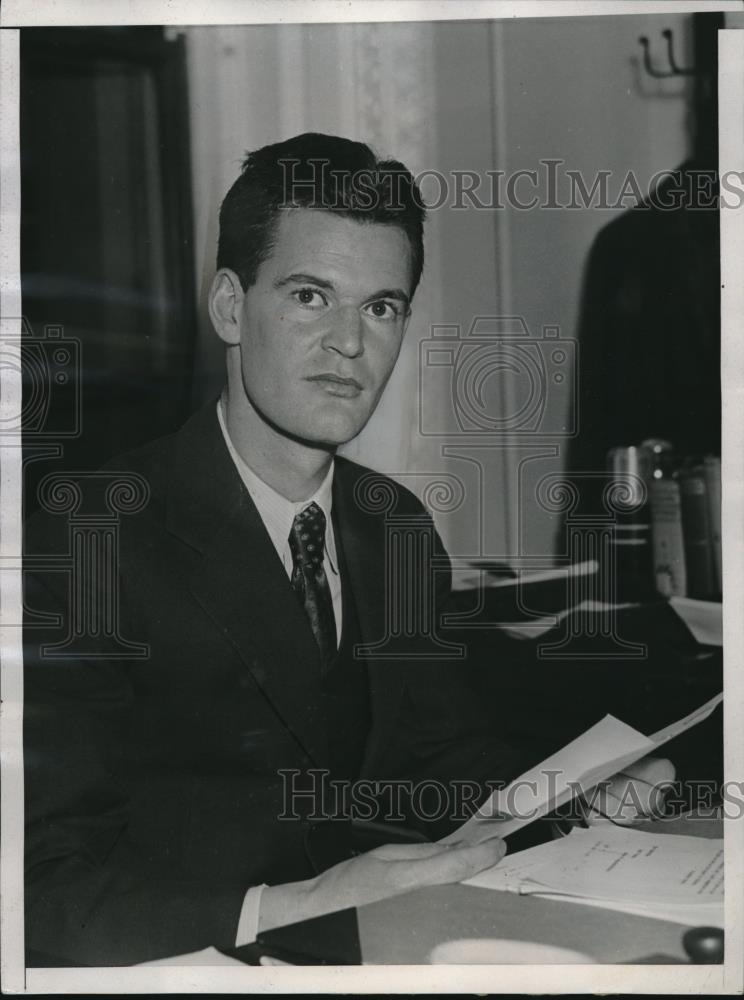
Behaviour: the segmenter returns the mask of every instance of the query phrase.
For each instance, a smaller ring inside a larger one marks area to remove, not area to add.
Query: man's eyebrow
[[[389,298],[398,300],[404,303],[407,308],[410,307],[410,300],[408,295],[401,289],[383,289],[368,298],[370,302],[381,299]]]
[[[290,284],[311,284],[326,290],[334,290],[333,283],[319,277],[304,273],[293,273],[283,278],[277,279],[274,283],[274,288],[278,289]]]

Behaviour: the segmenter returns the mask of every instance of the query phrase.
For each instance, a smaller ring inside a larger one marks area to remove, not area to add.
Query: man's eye
[[[308,287],[304,287],[292,292],[293,297],[298,301],[300,305],[313,308],[319,308],[327,304],[327,299],[319,290]]]
[[[392,301],[380,300],[370,303],[364,309],[375,318],[389,320],[397,319],[402,313],[401,307]]]

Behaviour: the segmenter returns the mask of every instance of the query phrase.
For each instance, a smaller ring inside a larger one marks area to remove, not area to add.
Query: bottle
[[[689,459],[678,472],[680,492],[687,582],[687,596],[696,599],[712,601],[718,598],[718,588],[715,571],[713,550],[714,546],[709,503],[709,493],[705,467],[702,461]]]
[[[649,454],[649,461],[648,472],[649,480],[653,480],[665,478],[671,478],[679,463],[676,456],[674,445],[667,440],[658,438],[646,438],[639,447]]]
[[[663,597],[686,596],[687,587],[681,504],[679,484],[674,477],[676,462],[674,447],[670,442],[662,439],[648,438],[641,444],[651,455],[650,477],[647,483],[649,494],[654,580],[657,592]]]
[[[718,596],[722,596],[722,550],[721,527],[721,465],[720,458],[712,455],[706,455],[703,461],[706,479],[713,561],[714,577]]]
[[[615,591],[619,601],[648,599],[654,592],[651,546],[650,513],[648,502],[648,483],[653,465],[651,453],[647,449],[637,446],[624,446],[611,449],[607,456],[608,471],[618,501],[612,504],[615,521],[611,551],[615,576]]]
[[[652,542],[654,573],[656,589],[661,596],[668,598],[674,596],[684,597],[687,593],[686,567],[680,489],[678,482],[673,478],[660,478],[651,481],[649,488],[652,532]]]

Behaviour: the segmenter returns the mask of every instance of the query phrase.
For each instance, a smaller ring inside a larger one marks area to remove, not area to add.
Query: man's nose
[[[364,350],[363,331],[363,320],[357,308],[352,306],[338,308],[331,320],[331,324],[323,339],[323,346],[328,349],[334,350],[347,357],[356,357],[362,354]]]

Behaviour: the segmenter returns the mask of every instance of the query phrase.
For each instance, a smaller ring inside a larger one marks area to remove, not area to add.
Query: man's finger
[[[370,852],[375,858],[386,861],[415,861],[433,856],[442,853],[445,849],[441,844],[425,842],[427,843],[403,844],[394,843],[382,845]]]
[[[645,782],[652,785],[658,783],[672,781],[675,776],[675,767],[671,760],[652,756],[640,760],[626,767],[619,775]]]
[[[414,884],[421,885],[445,884],[464,880],[498,863],[506,853],[506,844],[501,838],[495,838],[477,845],[464,847],[452,846],[444,849],[438,854],[411,864],[410,876]]]

